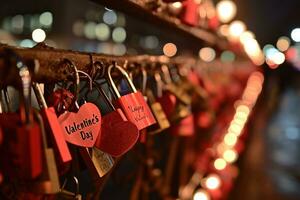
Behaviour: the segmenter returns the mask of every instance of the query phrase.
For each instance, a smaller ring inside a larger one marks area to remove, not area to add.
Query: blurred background
[[[263,65],[266,78],[263,94],[257,107],[256,117],[251,123],[251,131],[252,135],[246,153],[239,162],[241,173],[237,181],[236,186],[230,197],[232,199],[273,199],[300,199],[300,108],[298,104],[300,100],[300,79],[299,75],[300,63],[300,33],[300,19],[299,12],[300,0],[234,0],[238,8],[236,18],[245,22],[248,28],[254,32],[266,58],[271,58],[280,51],[285,51],[285,59],[278,64],[269,60]],[[175,34],[147,24],[140,20],[117,11],[99,5],[87,0],[30,0],[26,1],[16,0],[3,0],[0,9],[0,42],[21,47],[33,47],[39,42],[45,42],[50,46],[63,49],[71,49],[80,51],[119,55],[152,54],[156,55],[169,54],[175,55],[188,54],[198,54],[200,47],[186,39],[183,40]],[[234,52],[227,52],[223,59],[234,59]]]

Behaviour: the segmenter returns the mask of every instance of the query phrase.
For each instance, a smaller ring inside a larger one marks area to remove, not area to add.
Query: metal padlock
[[[92,174],[93,179],[98,180],[105,175],[113,168],[114,162],[113,158],[108,154],[103,152],[98,149],[94,147],[92,148],[80,148],[79,151],[86,165]]]
[[[68,179],[69,178],[66,178],[60,190],[56,195],[56,200],[82,200],[82,197],[80,193],[79,195],[79,184],[78,180],[74,175],[72,178],[73,182],[74,180],[76,191],[75,193],[67,190],[65,189]]]
[[[16,173],[19,178],[24,179],[33,179],[37,177],[41,174],[42,170],[42,146],[40,128],[38,124],[34,121],[32,112],[31,101],[31,78],[29,70],[27,66],[21,61],[17,55],[13,54],[13,55],[16,60],[22,87],[20,109],[20,125],[16,129],[16,139],[13,145],[12,150],[16,156],[15,162],[16,166]]]
[[[52,148],[48,147],[48,143],[45,129],[43,120],[41,115],[40,115],[36,110],[35,115],[40,126],[42,136],[43,146],[43,154],[44,152],[43,161],[43,170],[41,175],[36,179],[32,185],[31,189],[33,189],[33,192],[43,194],[54,194],[60,191],[60,185],[59,180],[56,163],[55,160],[54,151]]]
[[[108,82],[111,86],[117,98],[115,102],[116,106],[117,106],[123,110],[128,120],[132,122],[137,126],[139,130],[141,130],[152,125],[156,123],[156,121],[153,115],[142,94],[140,91],[137,91],[134,85],[128,76],[127,72],[121,67],[117,65],[110,65],[108,68],[107,72]],[[111,75],[113,68],[117,69],[123,75],[125,79],[132,91],[132,93],[127,94],[123,96],[121,96],[113,80]]]
[[[157,126],[149,127],[148,133],[150,134],[154,134],[159,133],[166,129],[170,127],[170,124],[164,111],[161,105],[158,101],[156,101],[152,91],[148,89],[146,92],[148,98],[148,102],[150,105],[150,107],[154,116],[155,116],[157,122]]]
[[[55,111],[54,107],[48,107],[45,100],[42,92],[39,85],[37,83],[33,83],[33,88],[39,104],[44,122],[46,127],[45,128],[50,131],[51,136],[52,144],[59,156],[60,161],[64,163],[69,162],[72,160],[71,154],[68,147],[66,142],[57,117]]]
[[[175,95],[178,100],[187,105],[190,105],[192,100],[191,96],[186,92],[185,88],[184,88],[179,84],[175,84],[177,83],[173,82],[170,74],[169,69],[167,65],[162,65],[161,69],[163,73],[164,77],[164,79],[166,83],[164,86],[164,90],[166,90],[170,92]]]

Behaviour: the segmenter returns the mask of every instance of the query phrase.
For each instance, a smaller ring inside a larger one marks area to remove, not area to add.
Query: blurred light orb
[[[25,39],[21,41],[20,41],[19,45],[22,47],[31,48],[35,45],[35,41],[34,43],[33,41],[29,39]]]
[[[229,25],[225,24],[224,24],[220,26],[219,29],[220,34],[225,37],[229,36]]]
[[[166,43],[163,47],[163,52],[166,56],[171,57],[175,56],[177,52],[177,48],[175,44],[173,43]]]
[[[235,59],[235,54],[231,51],[224,51],[222,52],[220,57],[221,61],[226,62],[233,62]]]
[[[277,65],[283,64],[285,61],[285,55],[284,54],[280,52],[276,52],[271,59],[272,59],[273,62]]]
[[[94,22],[89,22],[85,24],[84,29],[84,35],[89,39],[95,39],[96,37],[95,31],[96,27],[96,23]]]
[[[232,20],[235,16],[237,12],[237,8],[235,3],[233,1],[229,0],[223,0],[219,2],[218,2],[216,6],[217,11],[219,18],[220,21],[224,23],[226,23]]]
[[[224,143],[229,146],[234,146],[237,142],[237,135],[233,133],[230,132],[228,133],[224,136]]]
[[[221,170],[225,169],[226,165],[227,165],[225,160],[221,158],[219,158],[214,161],[214,166],[217,170]]]
[[[229,28],[229,32],[232,37],[238,37],[246,30],[246,26],[242,21],[236,20],[237,21],[233,21],[230,25]]]
[[[296,28],[294,29],[293,29],[291,33],[291,38],[294,40],[292,41],[299,42],[300,42],[300,28]]]
[[[283,36],[279,38],[276,44],[276,46],[279,50],[283,52],[287,50],[288,50],[288,49],[290,46],[290,39],[287,37],[285,36]]]
[[[38,42],[36,43],[42,42],[46,39],[46,35],[45,31],[39,28],[37,29],[35,29],[32,33],[32,37],[33,41]]]
[[[206,179],[205,184],[206,187],[211,190],[214,190],[219,188],[221,184],[221,181],[218,175],[214,174],[210,174]]]
[[[214,60],[216,56],[216,53],[214,49],[210,47],[203,47],[205,48],[201,48],[199,51],[199,56],[202,60],[206,62],[210,62]]]
[[[255,36],[253,32],[249,31],[247,31],[243,32],[240,36],[240,40],[242,44],[243,42],[243,44],[247,42],[247,40],[251,39],[255,39]]]
[[[210,200],[210,196],[209,196],[208,192],[203,189],[198,189],[200,190],[197,190],[193,197],[193,200]]]
[[[53,21],[53,16],[51,12],[46,12],[42,13],[39,17],[39,21],[42,26],[49,27],[52,25]]]
[[[236,161],[238,156],[237,157],[237,153],[236,151],[232,149],[227,149],[229,150],[225,150],[224,154],[223,152],[223,157],[226,162],[231,163],[235,162]]]
[[[111,10],[107,10],[103,15],[103,20],[106,24],[111,25],[115,24],[117,21],[117,16],[115,12],[116,11]]]
[[[95,34],[97,39],[103,41],[105,41],[109,39],[110,35],[110,30],[109,26],[103,23],[100,23],[96,25],[95,30]]]
[[[124,28],[122,27],[117,27],[113,30],[112,35],[112,39],[116,42],[121,43],[125,41],[126,39],[126,32]]]

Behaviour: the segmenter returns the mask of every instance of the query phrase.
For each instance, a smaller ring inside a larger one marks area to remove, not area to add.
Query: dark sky
[[[289,36],[292,29],[296,27],[300,27],[300,0],[235,0],[238,7],[238,11],[237,18],[243,20],[247,25],[249,29],[255,33],[260,44],[263,45],[267,43],[276,43],[277,38],[283,35]]]

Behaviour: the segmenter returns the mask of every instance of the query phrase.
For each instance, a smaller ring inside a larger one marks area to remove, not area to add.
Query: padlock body
[[[175,124],[171,127],[170,132],[172,135],[183,136],[193,136],[194,132],[194,118],[192,114],[179,121],[179,123],[177,124]]]
[[[151,104],[150,107],[154,116],[155,116],[157,122],[157,126],[151,129],[151,126],[148,132],[151,134],[155,134],[160,132],[170,127],[170,125],[169,120],[168,120],[166,115],[160,103],[159,102],[155,102]]]
[[[176,95],[171,94],[170,92],[166,91],[162,96],[157,98],[157,101],[161,104],[164,111],[168,119],[170,119],[175,109],[177,100],[175,96]]]
[[[95,144],[95,147],[113,156],[117,157],[122,155],[129,151],[136,143],[139,136],[139,132],[135,124],[127,120],[127,119],[122,110],[118,108],[118,109],[107,114],[102,118],[102,127],[101,134],[99,135]]]
[[[20,167],[18,171],[17,169],[17,174],[19,174],[19,177],[22,177],[26,179],[33,179],[40,175],[42,171],[42,150],[41,135],[39,125],[35,122],[30,123],[32,124],[27,125],[23,125],[17,128],[16,134],[15,152],[17,156],[17,165]]]
[[[42,109],[42,116],[45,123],[46,124],[48,125],[47,129],[50,129],[51,134],[51,138],[53,142],[53,146],[58,154],[59,156],[60,161],[64,163],[68,162],[72,160],[71,154],[68,147],[66,142],[64,138],[64,134],[63,133],[57,117],[55,111],[54,107],[48,107],[50,108]]]
[[[138,130],[141,130],[152,125],[156,123],[156,121],[150,109],[143,96],[141,92],[137,91],[137,92],[128,94],[120,97],[121,98],[117,99],[115,103],[117,107],[121,108],[126,116],[128,120],[132,122],[137,126]]]

